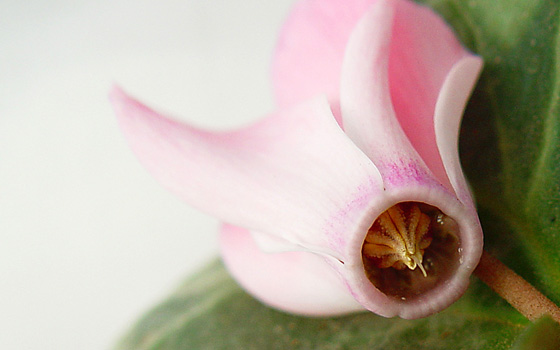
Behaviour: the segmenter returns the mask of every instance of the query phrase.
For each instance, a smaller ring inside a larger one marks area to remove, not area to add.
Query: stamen
[[[363,249],[363,254],[367,257],[376,259],[378,267],[383,268],[392,267],[398,270],[408,267],[411,270],[415,270],[418,265],[425,278],[428,274],[422,264],[424,250],[431,244],[431,238],[427,237],[428,229],[431,221],[429,217],[421,211],[416,203],[412,203],[406,211],[398,204],[390,208],[380,215],[370,229],[366,237]]]
[[[453,274],[461,263],[461,245],[459,231],[459,227],[455,221],[436,207],[420,202],[400,202],[385,211],[378,216],[369,229],[362,246],[362,259],[365,273],[370,282],[379,290],[389,296],[402,300],[412,300],[423,293],[434,288],[447,278]]]

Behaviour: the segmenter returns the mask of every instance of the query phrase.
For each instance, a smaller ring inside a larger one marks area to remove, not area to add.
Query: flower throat
[[[378,217],[368,231],[362,247],[362,258],[367,277],[377,288],[386,294],[404,299],[420,294],[434,287],[440,279],[450,275],[458,266],[460,258],[460,253],[458,237],[458,227],[454,220],[442,213],[439,209],[423,203],[415,202],[401,202],[389,208]]]

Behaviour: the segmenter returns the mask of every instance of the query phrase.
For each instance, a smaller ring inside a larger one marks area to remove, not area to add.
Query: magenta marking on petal
[[[383,197],[383,189],[380,185],[377,177],[370,179],[369,183],[363,183],[358,186],[344,206],[330,216],[327,221],[325,234],[329,237],[328,242],[331,249],[338,252],[343,258],[346,250],[349,240],[354,239],[355,234],[365,234],[365,232],[357,232],[356,229],[363,215],[371,204],[372,200]]]
[[[379,169],[383,176],[384,184],[386,188],[393,187],[398,187],[420,185],[435,184],[439,183],[433,178],[433,176],[426,171],[424,165],[418,162],[418,160],[396,159],[390,159],[380,164]]]

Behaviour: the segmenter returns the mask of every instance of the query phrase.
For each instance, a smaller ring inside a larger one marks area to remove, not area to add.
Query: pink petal
[[[307,0],[300,3],[287,23],[278,48],[273,70],[278,101],[282,106],[293,105],[316,94],[326,94],[331,104],[320,98],[274,115],[246,129],[224,133],[204,131],[167,119],[130,98],[117,88],[111,95],[122,127],[134,151],[157,179],[189,203],[243,229],[228,225],[223,228],[221,241],[225,263],[245,288],[265,302],[291,312],[318,315],[330,315],[361,309],[349,296],[367,309],[387,317],[418,318],[439,311],[455,301],[464,291],[481,252],[482,233],[460,166],[457,153],[457,134],[462,111],[480,67],[480,61],[462,48],[442,21],[426,8],[399,0]],[[382,294],[365,276],[361,250],[366,231],[382,212],[399,201],[423,202],[438,208],[457,221],[462,251],[461,262],[452,276],[425,293],[408,301]],[[349,139],[335,122],[331,110],[338,116],[342,114]],[[340,84],[340,109],[338,94]]]
[[[304,0],[296,3],[282,29],[278,42],[272,64],[272,75],[276,99],[279,106],[283,107],[295,104],[320,94],[326,94],[333,105],[338,103],[340,73],[345,49],[349,36],[358,21],[375,0]]]
[[[462,262],[455,274],[447,281],[415,300],[411,300],[401,305],[392,300],[381,302],[382,298],[369,289],[366,281],[358,283],[362,276],[351,271],[347,274],[352,290],[358,301],[368,309],[385,316],[399,315],[404,318],[414,318],[424,316],[448,306],[459,297],[468,285],[468,279],[480,257],[482,246],[482,234],[473,203],[468,194],[458,161],[457,132],[462,110],[480,68],[480,61],[459,47],[460,54],[456,55],[444,52],[440,63],[443,69],[428,62],[421,56],[418,61],[424,65],[413,68],[435,74],[434,82],[427,77],[427,87],[422,86],[422,81],[403,82],[400,69],[391,68],[395,60],[404,66],[416,64],[398,56],[404,53],[392,53],[402,45],[410,45],[413,54],[427,56],[422,45],[408,42],[407,31],[419,30],[423,35],[431,40],[443,40],[445,45],[459,45],[452,36],[431,34],[426,28],[433,26],[445,31],[442,22],[429,10],[414,4],[400,1],[381,0],[372,6],[359,22],[350,37],[342,70],[341,89],[341,110],[345,132],[374,162],[382,175],[387,194],[394,202],[413,201],[428,203],[438,208],[458,222],[461,241]],[[395,114],[392,84],[403,84],[403,90],[397,92],[413,95],[428,93],[429,98],[419,98],[400,95],[402,101]],[[441,111],[437,124],[439,139],[436,145],[434,118],[436,100]],[[417,116],[422,125],[415,130],[407,125]],[[444,153],[445,167],[439,155],[440,149]],[[384,304],[383,310],[369,300]],[[432,44],[431,49],[438,50],[438,45]],[[442,121],[448,117],[452,119],[450,123]],[[457,201],[455,190],[459,197],[463,202]],[[429,103],[428,108],[418,104]],[[450,171],[449,179],[445,170]],[[430,55],[437,63],[438,59]]]
[[[355,27],[348,44],[342,72],[340,97],[343,122],[346,133],[354,142],[376,165],[384,178],[386,187],[390,184],[399,185],[412,179],[425,180],[430,178],[428,169],[404,133],[395,115],[391,100],[388,71],[393,23],[396,10],[393,1],[380,0],[370,8]]]
[[[254,296],[263,302],[273,307],[289,312],[307,315],[334,315],[363,310],[362,306],[358,304],[348,291],[341,278],[328,263],[325,258],[308,252],[290,252],[271,254],[264,253],[255,243],[249,231],[229,225],[224,225],[221,230],[220,241],[222,256],[226,265],[231,273],[242,286]]]
[[[463,174],[459,158],[458,149],[458,143],[459,131],[463,112],[473,87],[483,64],[482,59],[476,56],[466,56],[452,67],[443,84],[435,107],[434,126],[437,145],[446,172],[458,198],[466,205],[472,205],[472,198],[466,181]]]
[[[246,129],[223,133],[203,131],[165,118],[115,89],[111,97],[124,133],[132,148],[146,168],[165,186],[190,204],[224,221],[270,236],[280,242],[279,251],[291,245],[292,250],[308,250],[343,260],[341,241],[347,232],[353,232],[356,222],[365,215],[364,209],[382,190],[381,178],[376,168],[345,135],[336,123],[324,98],[315,100],[284,113],[275,114]]]
[[[449,26],[436,14],[430,9],[405,1],[395,1],[396,13],[393,26],[389,64],[389,81],[393,106],[400,123],[409,140],[438,180],[450,188],[445,164],[439,156],[443,154],[436,144],[436,138],[434,126],[434,119],[436,104],[443,96],[440,96],[443,85],[452,70],[465,59],[479,61],[478,67],[472,65],[468,75],[462,72],[463,83],[453,99],[458,105],[448,107],[455,113],[442,116],[450,126],[455,126],[450,130],[456,141],[458,137],[458,130],[466,102],[476,81],[482,61],[464,49]],[[451,154],[457,154],[457,147],[445,150]],[[448,106],[450,102],[443,102]]]
[[[436,140],[434,121],[436,103],[445,80],[455,66],[465,59],[475,59],[459,43],[448,26],[429,9],[406,1],[380,0],[362,19],[350,38],[342,71],[341,101],[343,122],[347,133],[371,159],[387,158],[394,144],[400,144],[406,137],[423,161],[440,183],[450,190],[455,190],[446,172]],[[469,76],[463,81],[462,96],[454,98],[458,108],[452,107],[446,102],[441,102],[456,113],[446,117],[455,138],[458,137],[456,127],[462,116],[462,110],[478,75],[478,69],[469,69]],[[381,133],[388,129],[392,130],[401,127],[406,135],[399,135],[390,145],[378,143]],[[456,155],[456,149],[446,149]],[[403,157],[395,154],[392,158]]]
[[[386,317],[398,316],[409,319],[424,317],[442,310],[458,299],[468,286],[469,278],[479,259],[482,242],[482,236],[476,214],[459,203],[455,198],[433,188],[416,186],[374,198],[364,210],[365,215],[349,230],[340,233],[339,245],[344,251],[342,264],[330,258],[306,252],[265,253],[253,238],[262,234],[229,225],[223,226],[220,238],[223,259],[231,273],[246,290],[268,305],[289,312],[298,314],[323,316],[344,314],[364,308]],[[365,275],[361,257],[361,249],[366,231],[378,215],[389,206],[401,201],[423,201],[435,205],[457,220],[463,253],[463,261],[453,275],[430,291],[410,300],[401,300],[384,294],[374,287]]]

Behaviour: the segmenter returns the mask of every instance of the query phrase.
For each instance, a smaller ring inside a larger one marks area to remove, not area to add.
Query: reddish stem
[[[545,315],[551,316],[556,322],[560,323],[560,308],[519,275],[484,250],[479,264],[475,270],[475,274],[485,283],[489,286],[499,295],[530,320],[533,321]]]

